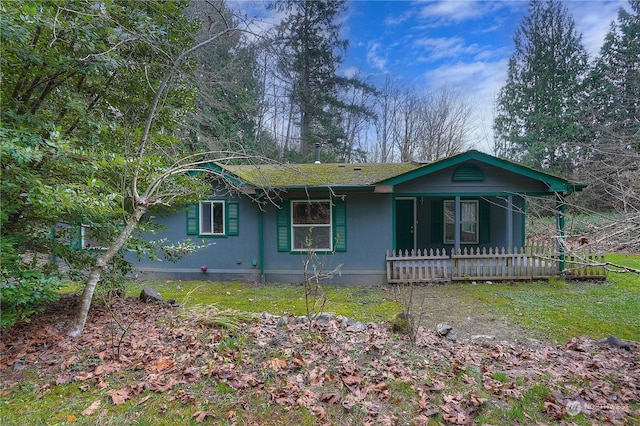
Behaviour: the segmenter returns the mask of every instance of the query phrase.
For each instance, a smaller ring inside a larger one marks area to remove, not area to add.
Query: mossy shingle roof
[[[372,189],[377,185],[392,186],[431,174],[447,168],[452,168],[469,161],[474,161],[500,168],[514,174],[543,182],[549,187],[548,193],[558,192],[568,194],[581,190],[587,185],[568,181],[561,177],[527,167],[511,161],[499,158],[475,150],[471,150],[429,163],[381,163],[347,164],[330,163],[326,164],[304,164],[218,165],[221,169],[225,170],[247,184],[260,188],[279,188],[283,189],[304,188],[335,188]]]
[[[257,187],[294,188],[303,187],[354,187],[371,186],[377,183],[416,169],[421,166],[414,163],[347,164],[328,163],[330,164],[294,164],[246,166],[224,166],[225,169],[245,181]]]

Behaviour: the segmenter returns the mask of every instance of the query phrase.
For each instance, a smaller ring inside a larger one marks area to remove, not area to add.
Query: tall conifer
[[[583,92],[583,82],[587,69],[587,53],[581,42],[581,35],[577,32],[573,18],[569,15],[566,7],[556,0],[543,1],[533,0],[515,35],[515,50],[509,62],[507,82],[498,95],[496,119],[494,125],[497,154],[522,162],[528,165],[560,173],[566,173],[572,170],[578,149],[578,142],[584,138],[584,127],[579,124],[579,102]]]

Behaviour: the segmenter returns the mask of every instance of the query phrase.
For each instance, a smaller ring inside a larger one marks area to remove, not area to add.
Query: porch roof
[[[587,185],[582,183],[572,182],[566,179],[553,174],[522,165],[512,161],[500,158],[474,150],[469,151],[448,157],[429,163],[425,163],[420,167],[400,175],[395,176],[383,181],[377,183],[381,185],[396,185],[437,172],[444,169],[457,166],[470,161],[475,161],[487,164],[524,177],[542,182],[548,187],[549,193],[555,193],[570,194],[584,189]]]

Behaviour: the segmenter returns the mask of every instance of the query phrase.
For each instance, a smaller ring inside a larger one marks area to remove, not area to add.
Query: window
[[[202,201],[199,205],[199,230],[201,235],[225,235],[224,206],[224,201]]]
[[[186,231],[187,235],[213,236],[213,237],[222,236],[239,235],[239,203],[222,200],[204,200],[197,204],[188,205],[186,211]]]
[[[299,250],[307,250],[311,249],[332,251],[331,205],[330,201],[291,201],[292,229],[292,246],[294,251]]]
[[[479,240],[478,235],[478,201],[463,201],[460,201],[460,242],[463,244],[478,244]],[[455,201],[451,200],[444,200],[444,243],[449,244],[455,243]]]
[[[346,201],[339,199],[331,200],[294,200],[284,203],[277,211],[276,217],[277,225],[277,250],[281,252],[293,252],[300,253],[311,250],[343,252],[347,250],[347,240]]]

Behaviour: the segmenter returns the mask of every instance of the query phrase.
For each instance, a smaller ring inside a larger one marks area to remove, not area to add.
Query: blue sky
[[[475,149],[490,151],[492,137],[491,128],[495,98],[506,79],[507,64],[513,50],[513,36],[528,8],[529,1],[487,1],[465,0],[413,1],[398,0],[394,1],[348,0],[346,13],[342,17],[342,35],[349,43],[342,72],[349,75],[357,72],[376,84],[389,76],[419,91],[429,92],[443,86],[456,88],[466,94],[474,110],[474,119],[477,129],[474,134]],[[620,7],[629,8],[627,0],[597,0],[585,1],[571,0],[564,2],[583,37],[583,43],[592,58],[597,54],[605,36]],[[278,21],[273,11],[266,11],[265,2],[231,1],[232,7],[244,8],[249,16],[258,16],[272,22]]]

